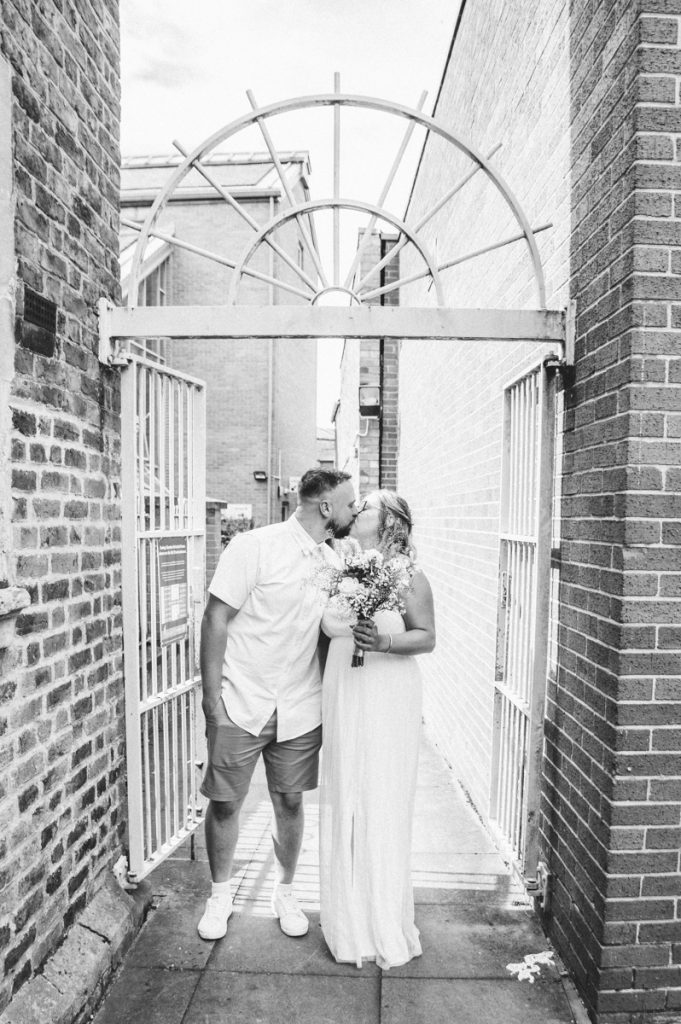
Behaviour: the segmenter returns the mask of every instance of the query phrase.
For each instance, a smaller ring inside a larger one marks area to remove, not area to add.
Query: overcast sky
[[[458,0],[244,0],[121,0],[123,101],[122,148],[124,156],[171,153],[174,138],[190,149],[250,108],[245,92],[252,89],[260,106],[299,95],[333,91],[333,73],[341,73],[341,91],[385,98],[414,108],[423,89],[429,91],[424,110],[432,111],[458,11]],[[405,128],[404,120],[386,126],[386,118],[363,119],[350,113],[343,125],[341,194],[376,202]],[[314,199],[331,194],[331,115],[316,113],[306,120],[302,114],[270,121],[275,146],[282,149],[304,148],[310,151],[312,166],[311,189]],[[320,384],[320,423],[327,424],[336,389],[337,346],[325,341]],[[416,133],[390,197],[395,215],[401,215],[420,141]],[[263,140],[253,133],[234,138],[232,149],[264,149]]]

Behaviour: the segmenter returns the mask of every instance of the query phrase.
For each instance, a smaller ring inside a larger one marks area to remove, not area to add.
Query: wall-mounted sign
[[[159,589],[159,624],[161,645],[166,645],[184,639],[188,632],[188,571],[187,542],[185,538],[164,537],[157,540],[158,583]]]

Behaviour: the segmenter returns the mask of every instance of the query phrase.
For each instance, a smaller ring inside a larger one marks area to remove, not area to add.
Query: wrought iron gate
[[[540,364],[508,385],[504,392],[504,433],[502,465],[498,621],[494,701],[494,738],[492,770],[491,816],[499,837],[526,879],[536,875],[538,852],[538,822],[550,607],[550,580],[555,419],[555,370]]]
[[[140,880],[200,823],[201,807],[197,787],[195,720],[198,683],[196,631],[204,601],[205,467],[205,384],[150,360],[132,355],[122,373],[122,543],[124,653],[130,854],[130,878]]]

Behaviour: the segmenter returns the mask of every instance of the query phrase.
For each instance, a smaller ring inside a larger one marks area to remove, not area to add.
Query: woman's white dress
[[[321,924],[325,940],[336,960],[361,965],[363,960],[375,960],[383,969],[401,965],[422,952],[415,923],[410,864],[412,822],[421,727],[422,691],[420,673],[415,657],[366,652],[364,667],[351,668],[353,641],[351,627],[334,613],[331,601],[321,626],[331,638],[323,680],[323,739],[320,800],[320,868]],[[406,629],[398,611],[382,611],[373,616],[379,632],[397,634]]]

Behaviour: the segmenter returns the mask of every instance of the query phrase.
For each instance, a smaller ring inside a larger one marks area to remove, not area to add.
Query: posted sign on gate
[[[188,576],[187,543],[185,538],[158,538],[157,545],[157,556],[159,595],[159,619],[160,641],[163,646],[183,639],[187,636],[188,624]]]

